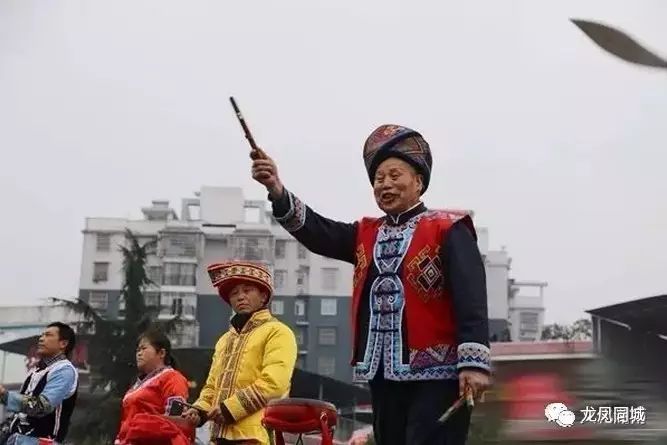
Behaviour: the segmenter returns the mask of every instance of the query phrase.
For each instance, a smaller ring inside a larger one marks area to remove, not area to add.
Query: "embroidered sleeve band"
[[[490,364],[490,349],[485,344],[470,342],[463,343],[458,346],[458,363],[457,367],[460,369],[470,367],[480,368],[490,372],[491,367]]]
[[[306,206],[301,200],[289,191],[285,190],[289,201],[289,210],[283,216],[275,218],[278,223],[282,225],[284,229],[291,233],[295,232],[304,227],[306,218]]]
[[[224,405],[235,420],[241,419],[261,409],[266,406],[267,402],[266,400],[254,384],[253,384],[236,392],[233,396],[225,401]]]

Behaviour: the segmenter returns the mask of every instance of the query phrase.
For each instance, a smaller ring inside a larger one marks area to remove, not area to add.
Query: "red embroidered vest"
[[[474,227],[470,216],[460,212],[427,210],[400,226],[385,226],[382,219],[364,218],[358,224],[356,258],[353,282],[352,308],[353,362],[355,366],[355,378],[362,379],[373,377],[380,358],[384,356],[385,376],[397,380],[417,380],[435,378],[449,378],[449,374],[455,373],[456,361],[456,328],[451,296],[444,284],[446,280],[440,258],[440,246],[454,223],[462,219],[475,235]],[[359,307],[371,264],[377,264],[379,274],[370,288],[368,299],[372,308],[368,328],[368,339],[363,362],[354,363],[357,356]],[[406,346],[409,350],[409,363],[403,363],[403,350]],[[402,344],[401,332],[407,328],[407,345]],[[383,342],[392,344],[381,351]]]

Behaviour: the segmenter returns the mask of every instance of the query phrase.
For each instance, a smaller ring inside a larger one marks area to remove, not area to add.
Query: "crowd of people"
[[[470,422],[470,410],[459,409],[443,425],[437,419],[461,398],[479,401],[490,384],[490,359],[485,272],[470,214],[429,208],[421,200],[431,181],[432,157],[429,145],[419,132],[399,125],[383,125],[372,132],[363,146],[363,158],[375,199],[384,216],[377,218],[363,218],[353,223],[339,222],[319,215],[282,184],[275,161],[259,148],[251,150],[251,176],[267,189],[275,219],[311,252],[354,264],[351,324],[353,334],[352,363],[355,381],[369,384],[372,399],[374,440],[377,445],[435,444],[454,445],[465,444]],[[270,270],[262,264],[240,261],[227,261],[207,267],[212,284],[234,312],[230,325],[217,342],[207,379],[196,400],[190,405],[188,379],[177,370],[168,337],[158,330],[148,330],[137,340],[136,361],[138,377],[122,399],[122,414],[115,445],[192,444],[196,428],[211,421],[211,444],[268,444],[270,437],[262,422],[264,409],[270,401],[287,397],[298,353],[294,332],[269,312],[274,289]],[[68,358],[76,342],[73,329],[62,323],[52,323],[41,335],[37,352],[40,360],[19,391],[8,391],[0,385],[0,401],[14,414],[0,439],[10,445],[64,444],[77,397],[78,373]]]

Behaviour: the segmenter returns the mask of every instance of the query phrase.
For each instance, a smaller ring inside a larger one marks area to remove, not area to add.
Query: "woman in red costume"
[[[167,414],[174,402],[186,402],[188,397],[188,383],[185,377],[173,367],[175,362],[171,354],[171,345],[169,339],[161,331],[149,330],[140,337],[137,349],[136,360],[139,376],[137,380],[124,396],[122,403],[121,423],[119,432],[115,442],[116,445],[190,445],[194,439],[194,429],[184,422],[177,423],[168,418]]]

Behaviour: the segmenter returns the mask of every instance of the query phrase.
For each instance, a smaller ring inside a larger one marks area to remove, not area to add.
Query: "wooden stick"
[[[466,388],[465,394],[466,396],[466,403],[469,408],[473,408],[475,404],[474,401],[473,395],[472,394],[472,390],[469,389],[471,388]]]
[[[472,390],[467,389],[464,395],[459,397],[445,412],[438,420],[439,423],[444,423],[458,410],[465,405],[471,410],[474,406],[474,400],[472,396]]]
[[[459,409],[464,405],[465,397],[459,397],[445,412],[438,420],[439,423],[444,423]]]
[[[249,143],[252,149],[255,150],[260,151],[253,137],[237,104],[233,96],[229,98],[235,113],[241,125],[244,132],[245,136]]]

